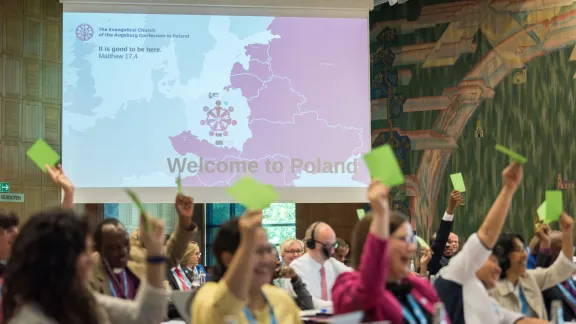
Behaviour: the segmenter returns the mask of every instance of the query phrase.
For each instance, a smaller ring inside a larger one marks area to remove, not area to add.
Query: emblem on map
[[[82,41],[86,41],[90,40],[93,36],[94,32],[93,28],[90,25],[86,24],[82,24],[77,27],[75,32],[78,39]]]
[[[207,116],[205,120],[201,120],[199,124],[209,126],[210,130],[209,135],[219,137],[224,136],[228,136],[228,132],[227,130],[229,126],[235,126],[237,123],[237,121],[231,118],[231,114],[234,110],[234,107],[228,106],[228,102],[224,102],[224,106],[220,100],[215,101],[215,107],[211,109],[207,106],[202,109],[206,112]]]

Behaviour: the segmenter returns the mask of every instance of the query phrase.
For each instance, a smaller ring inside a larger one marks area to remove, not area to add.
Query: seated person
[[[348,261],[347,258],[350,250],[348,245],[345,240],[341,239],[342,238],[337,238],[336,243],[337,244],[334,253],[333,257],[337,260],[347,265]]]
[[[274,278],[272,284],[283,289],[294,298],[301,310],[309,310],[314,308],[311,295],[306,288],[306,286],[298,276],[295,271],[284,263],[286,265],[282,267],[282,262],[278,257],[277,250],[274,249],[275,256],[277,259],[276,263],[277,265]],[[290,241],[297,242],[296,244],[300,244],[301,241],[293,239],[287,239],[285,246],[289,245]],[[280,247],[282,250],[282,243]]]
[[[353,270],[341,262],[332,257],[336,243],[336,235],[334,231],[328,224],[321,222],[316,222],[309,226],[306,232],[306,236],[305,243],[308,248],[308,252],[302,256],[293,261],[290,265],[296,272],[305,284],[313,299],[315,309],[325,309],[332,308],[332,300],[331,291],[337,276],[344,272]]]
[[[267,324],[271,323],[282,324],[302,323],[299,316],[299,309],[293,299],[283,290],[271,284],[276,267],[274,248],[268,241],[266,232],[262,227],[262,210],[246,211],[243,216],[231,220],[221,226],[213,243],[213,248],[218,266],[217,276],[203,286],[197,291],[192,304],[192,316],[194,323],[205,324],[227,323],[246,324]]]
[[[181,263],[181,267],[183,271],[186,276],[190,281],[194,287],[198,287],[204,282],[209,281],[209,276],[207,271],[204,267],[200,262],[201,252],[198,243],[194,242],[190,242],[185,254]]]
[[[92,273],[92,250],[93,244],[86,219],[78,215],[72,210],[57,209],[41,212],[32,216],[21,229],[21,234],[14,242],[12,256],[5,273],[3,290],[5,323],[14,324],[78,323],[89,324],[159,324],[165,316],[169,294],[163,287],[167,260],[163,252],[164,238],[163,233],[164,227],[161,220],[150,218],[151,230],[141,236],[148,250],[146,274],[134,301],[110,297],[89,290],[88,286]]]
[[[562,231],[560,234],[562,251],[557,255],[553,264],[547,268],[526,269],[527,254],[522,236],[518,234],[508,233],[503,233],[496,244],[494,251],[498,258],[502,272],[496,286],[490,290],[490,295],[504,308],[521,313],[528,317],[534,317],[547,320],[548,316],[542,295],[542,291],[555,286],[568,279],[576,269],[576,265],[572,261],[573,249],[573,237],[572,233],[573,219],[563,212],[559,222]]]
[[[392,324],[413,323],[431,323],[434,312],[434,304],[440,300],[429,282],[410,273],[410,265],[416,248],[415,237],[408,219],[399,213],[390,211],[388,199],[389,189],[377,181],[373,181],[368,190],[368,199],[371,205],[371,210],[354,228],[353,237],[352,266],[356,271],[343,273],[337,279],[332,291],[335,315],[358,311],[364,311],[364,322],[388,321]]]
[[[538,319],[526,318],[523,314],[500,307],[497,302],[488,295],[487,288],[493,288],[501,272],[495,255],[491,254],[491,249],[495,245],[504,224],[513,197],[523,176],[523,168],[521,164],[513,161],[502,173],[504,186],[492,206],[477,233],[469,237],[461,252],[452,258],[447,266],[442,269],[434,283],[436,289],[446,308],[452,324],[545,324],[549,322]]]

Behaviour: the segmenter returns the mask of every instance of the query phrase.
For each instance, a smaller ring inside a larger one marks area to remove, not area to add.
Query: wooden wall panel
[[[62,106],[58,105],[45,103],[44,106],[44,135],[43,137],[48,144],[56,146],[61,146],[61,118]]]
[[[3,18],[4,27],[3,44],[3,53],[18,56],[22,56],[23,44],[23,28],[24,30],[23,16],[14,14],[7,11]]]
[[[43,65],[43,101],[56,104],[61,104],[62,88],[62,67],[60,63],[55,63],[45,62]]]
[[[40,102],[32,101],[23,101],[22,108],[23,106],[22,120],[23,118],[23,127],[22,142],[33,143],[39,138],[42,137],[43,125],[44,122],[42,106]]]
[[[44,28],[44,48],[43,59],[50,62],[61,63],[62,61],[62,27],[61,23],[50,21],[46,21]]]
[[[303,239],[307,228],[315,222],[321,221],[330,225],[336,233],[337,237],[347,240],[351,240],[352,231],[358,220],[356,210],[364,207],[363,203],[316,203],[312,204],[306,203],[296,203],[296,233],[298,238]]]
[[[5,181],[10,182],[11,185],[21,184],[22,165],[23,155],[22,144],[17,142],[12,142],[4,141],[0,147],[1,152],[2,150],[2,158],[0,166],[2,170],[2,180]]]
[[[36,166],[26,155],[26,151],[39,138],[44,138],[57,152],[61,152],[61,119],[62,43],[62,4],[57,0],[0,0],[0,52],[1,56],[0,71],[0,182],[10,182],[11,192],[24,194],[24,203],[0,203],[0,207],[8,208],[20,214],[22,220],[41,209],[60,205],[61,195],[60,189],[52,183],[51,179]]]
[[[22,101],[20,100],[6,98],[1,100],[2,123],[2,136],[3,140],[10,141],[22,141]]]
[[[31,159],[25,157],[23,163],[23,184],[26,186],[41,186],[43,181],[43,173]],[[24,143],[23,146],[24,151],[27,151],[34,143]]]
[[[48,0],[40,0],[44,2],[45,16],[44,16],[47,21],[62,21],[62,15],[63,9],[62,5],[60,1]]]
[[[23,98],[29,100],[41,101],[42,97],[42,80],[43,82],[42,73],[42,60],[30,59],[27,58],[23,60]]]
[[[23,32],[24,30],[23,45],[23,56],[29,58],[38,59],[39,61],[42,57],[43,32],[43,20],[36,18],[29,17],[25,17],[24,21],[24,25]]]
[[[22,192],[24,195],[25,202],[23,205],[23,211],[24,215],[30,215],[37,212],[41,211],[43,207],[43,191],[41,186],[24,186]]]
[[[9,98],[22,99],[22,79],[23,81],[22,57],[20,57],[9,55],[3,55],[3,96]]]
[[[52,1],[40,0],[25,0],[24,7],[24,13],[26,16],[39,18],[43,18],[44,10],[44,2],[50,2]]]

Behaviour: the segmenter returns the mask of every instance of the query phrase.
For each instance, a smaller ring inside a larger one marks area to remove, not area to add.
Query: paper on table
[[[272,202],[278,200],[279,195],[273,186],[260,183],[259,181],[250,176],[243,177],[227,189],[227,193],[248,209],[263,209],[269,207]]]
[[[456,174],[451,174],[450,176],[454,189],[455,190],[461,193],[467,192],[466,191],[465,184],[462,173],[454,173]]]
[[[546,221],[546,201],[545,201],[538,207],[537,211],[538,219],[543,222],[543,223],[548,224]],[[538,228],[538,224],[535,224],[536,229]]]
[[[420,245],[420,246],[430,249],[430,247],[426,241],[420,237],[415,235],[416,239]]]
[[[365,210],[363,209],[357,209],[357,215],[359,220],[363,219],[365,216]]]
[[[546,191],[545,195],[546,199],[546,209],[545,222],[549,223],[554,221],[558,221],[563,210],[563,204],[562,191],[558,190],[554,190],[552,191]]]
[[[150,233],[151,229],[151,226],[145,210],[142,203],[139,198],[135,192],[129,189],[126,189],[126,192],[137,207],[140,213],[140,218],[143,223],[145,231]]]
[[[405,182],[404,175],[397,160],[392,148],[389,144],[381,146],[364,155],[364,160],[370,172],[371,177],[380,181],[389,187],[393,187],[401,185]]]
[[[525,164],[527,161],[526,157],[523,156],[519,154],[504,146],[497,144],[495,147],[496,150],[507,155],[513,160],[522,164]]]
[[[52,149],[44,140],[39,139],[27,150],[26,154],[43,172],[47,172],[45,165],[54,166],[60,159],[59,154]]]

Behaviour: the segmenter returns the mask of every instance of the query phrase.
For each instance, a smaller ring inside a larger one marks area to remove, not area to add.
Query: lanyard
[[[265,295],[264,294],[264,298],[268,306],[269,312],[270,312],[271,324],[275,324],[279,323],[277,321],[272,307],[268,301]],[[248,307],[245,307],[244,310],[245,315],[247,319],[250,324],[257,324],[257,322],[250,311]]]
[[[576,299],[561,283],[556,286],[561,290],[561,291],[565,297],[569,300],[572,305],[572,307],[576,307]]]
[[[528,305],[522,289],[519,285],[519,293],[520,297],[522,314],[524,315],[528,315]]]
[[[568,282],[573,291],[576,293],[576,286],[572,278],[570,278],[572,277],[568,278]]]
[[[183,285],[188,289],[185,290],[191,290],[191,284],[181,270],[180,269],[179,274],[174,270],[176,269],[171,269],[171,271],[173,274],[181,283]]]
[[[422,311],[422,310],[418,304],[414,299],[412,295],[413,294],[408,294],[407,297],[409,303],[413,313],[418,318],[418,322],[421,324],[427,324],[428,322]],[[405,319],[410,323],[408,324],[418,324],[416,320],[412,314],[406,307],[402,306],[403,315]]]
[[[126,272],[125,268],[122,272],[123,276],[124,294],[124,299],[129,299],[128,292],[128,285]],[[118,297],[111,279],[110,281],[109,279],[109,283],[111,291],[114,297]]]

